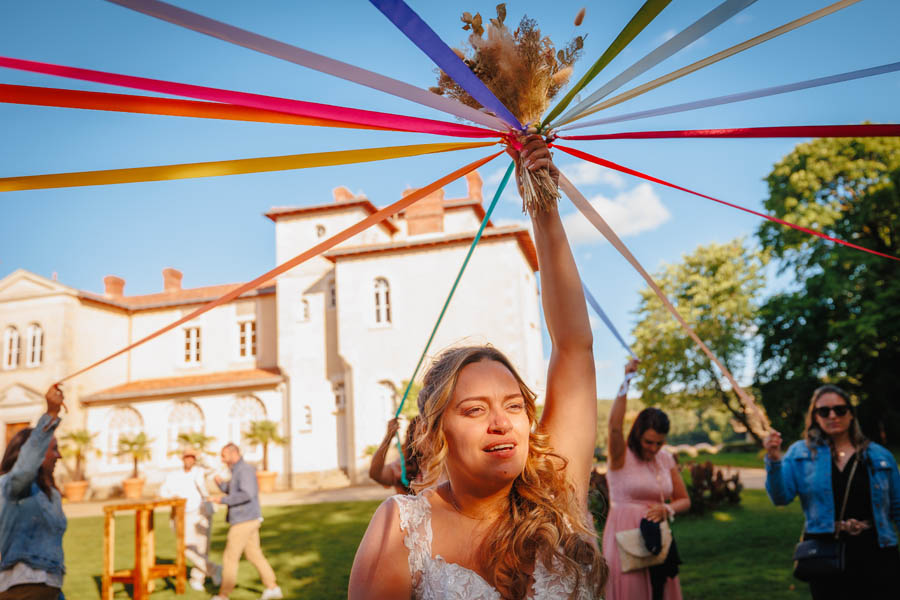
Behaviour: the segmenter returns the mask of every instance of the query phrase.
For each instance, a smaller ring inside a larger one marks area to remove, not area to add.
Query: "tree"
[[[279,435],[278,430],[278,424],[270,420],[251,421],[244,438],[253,445],[262,445],[263,449],[263,454],[262,471],[268,471],[268,447],[270,443],[281,445],[285,444],[287,440]]]
[[[70,469],[67,463],[63,462],[66,469],[72,476],[73,481],[84,481],[84,462],[87,457],[92,451],[96,451],[94,444],[94,439],[97,434],[92,434],[87,430],[83,430],[72,431],[65,434],[60,437],[60,453],[64,459],[74,458],[75,464],[74,469]]]
[[[759,318],[762,347],[757,377],[763,400],[775,424],[793,437],[799,433],[812,390],[826,381],[846,388],[859,404],[861,422],[869,436],[877,440],[900,436],[900,408],[894,398],[900,384],[900,264],[771,223],[760,226],[757,237],[779,260],[780,272],[794,280],[788,289],[771,297],[761,308]],[[801,144],[777,164],[767,178],[769,194],[764,207],[775,216],[888,255],[900,256],[900,138],[836,139],[828,138]]]
[[[153,440],[147,437],[144,431],[133,435],[122,435],[118,441],[118,449],[117,456],[130,456],[133,461],[133,467],[132,478],[135,479],[139,478],[138,464],[142,461],[147,460],[151,457],[152,451],[151,445]]]
[[[725,244],[713,244],[698,247],[692,254],[684,256],[682,262],[665,266],[656,277],[657,283],[687,322],[718,358],[739,380],[744,371],[755,330],[756,296],[765,283],[763,269],[767,259],[764,252],[746,248],[741,238]],[[640,292],[641,298],[637,312],[639,321],[633,332],[636,352],[642,360],[639,367],[641,398],[644,405],[661,404],[673,407],[702,409],[714,406],[722,407],[760,441],[749,425],[752,418],[733,390],[723,387],[724,378],[663,306],[651,289],[645,288]]]

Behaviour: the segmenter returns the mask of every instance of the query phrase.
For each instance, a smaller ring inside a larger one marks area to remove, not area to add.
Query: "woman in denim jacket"
[[[893,455],[880,445],[870,442],[863,436],[847,393],[834,385],[825,385],[814,391],[808,411],[803,439],[792,444],[782,459],[780,434],[774,431],[766,440],[766,490],[775,505],[786,505],[799,495],[805,516],[805,539],[833,540],[837,531],[846,548],[845,571],[841,576],[815,579],[809,583],[814,600],[837,598],[900,598],[900,557],[894,524],[900,528],[900,473]],[[839,521],[839,514],[848,485],[850,487],[843,519]]]
[[[10,440],[0,463],[0,600],[63,600],[61,591],[64,571],[62,540],[68,522],[62,510],[61,497],[52,476],[56,461],[60,457],[54,433],[60,422],[59,413],[63,403],[63,393],[55,384],[46,392],[47,412],[41,416],[35,428],[30,428],[20,431]]]

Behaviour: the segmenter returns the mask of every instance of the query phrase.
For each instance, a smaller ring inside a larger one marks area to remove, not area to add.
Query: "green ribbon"
[[[575,96],[595,78],[600,72],[604,68],[669,4],[672,0],[647,0],[619,34],[603,54],[557,105],[550,112],[541,123],[542,130],[567,107]]]
[[[435,324],[406,388],[400,403],[395,413],[395,418],[399,417],[407,399],[411,388],[443,318],[477,244],[478,244],[496,206],[500,197],[508,182],[514,169],[515,162],[511,162],[497,189],[488,209],[464,260]],[[397,444],[401,459],[401,480],[405,486],[409,486],[407,475],[402,443],[398,431],[397,436]]]

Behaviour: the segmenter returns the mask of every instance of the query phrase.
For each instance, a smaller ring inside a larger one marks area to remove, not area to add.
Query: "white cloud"
[[[585,161],[568,164],[561,167],[562,170],[572,183],[576,185],[588,185],[605,184],[617,189],[623,189],[626,185],[623,177],[619,174],[607,168]]]
[[[627,237],[655,229],[670,219],[670,214],[649,183],[642,183],[617,195],[611,199],[601,195],[595,196],[589,200],[591,205],[620,237]],[[570,241],[574,245],[594,243],[605,241],[603,237],[581,213],[575,212],[563,216],[563,223]]]
[[[495,185],[499,184],[503,177],[506,171],[506,167],[501,169],[498,169],[488,174],[484,179],[485,185]]]
[[[674,37],[678,33],[673,29],[668,29],[661,35],[659,43],[663,43],[668,41]]]

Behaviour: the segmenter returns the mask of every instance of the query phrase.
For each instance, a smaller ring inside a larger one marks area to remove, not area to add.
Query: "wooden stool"
[[[112,584],[117,582],[131,583],[133,587],[133,600],[148,600],[154,579],[175,576],[176,594],[185,593],[186,574],[184,530],[184,511],[186,500],[181,498],[166,499],[105,506],[103,569],[101,595],[103,600],[113,600]],[[135,561],[134,568],[114,571],[115,521],[115,512],[135,510]],[[171,506],[175,523],[176,557],[174,565],[157,565],[155,552],[154,509]]]

